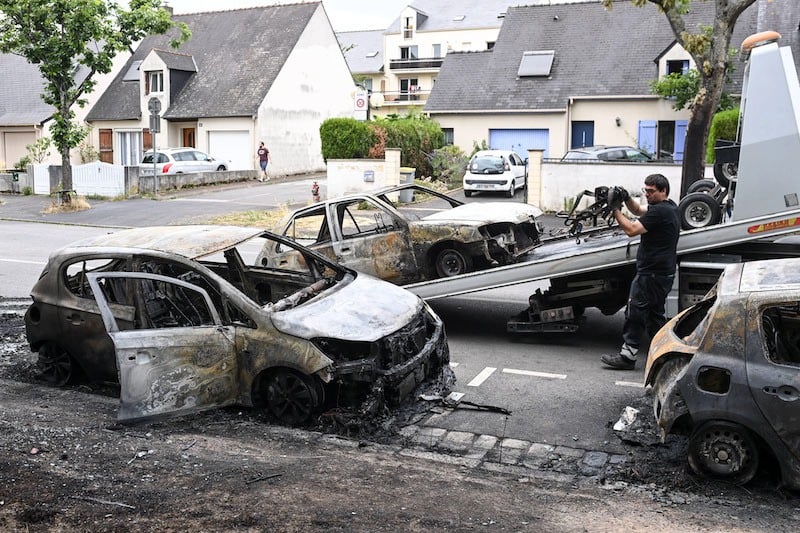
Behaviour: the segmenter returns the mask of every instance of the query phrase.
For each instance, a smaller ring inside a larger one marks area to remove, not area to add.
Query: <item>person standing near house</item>
[[[630,288],[623,329],[623,343],[619,353],[603,355],[600,360],[610,368],[626,370],[634,369],[638,351],[646,333],[651,337],[666,323],[665,302],[673,283],[677,260],[677,246],[680,230],[680,217],[677,205],[668,198],[670,186],[666,177],[660,174],[651,174],[645,178],[643,191],[648,204],[644,207],[632,199],[625,189],[620,188],[623,202],[632,214],[641,217],[637,220],[629,220],[618,208],[611,211],[620,227],[629,237],[641,235],[636,261],[636,272]]]
[[[259,143],[259,147],[257,151],[257,155],[259,159],[260,168],[264,175],[260,178],[260,181],[268,180],[269,178],[267,171],[267,167],[270,160],[269,150],[265,146],[263,141]]]

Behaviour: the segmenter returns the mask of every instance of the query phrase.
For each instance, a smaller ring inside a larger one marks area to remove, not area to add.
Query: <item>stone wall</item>
[[[346,160],[340,159],[327,161],[327,196],[331,198],[400,184],[400,149],[386,149],[384,160],[372,159]]]

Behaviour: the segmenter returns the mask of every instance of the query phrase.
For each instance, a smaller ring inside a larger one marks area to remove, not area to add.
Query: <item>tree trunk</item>
[[[72,199],[73,186],[72,173],[69,148],[62,148],[62,162],[61,199],[61,203],[67,205],[71,203]]]
[[[703,97],[696,100],[687,127],[685,142],[684,155],[682,166],[682,178],[680,194],[681,198],[686,195],[689,187],[692,183],[704,178],[705,170],[705,156],[708,132],[715,105],[711,98]]]

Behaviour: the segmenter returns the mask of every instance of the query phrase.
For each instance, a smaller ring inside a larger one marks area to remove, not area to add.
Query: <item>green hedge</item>
[[[717,139],[731,140],[732,141],[737,140],[737,135],[739,116],[739,108],[718,112],[713,116],[709,132],[706,157],[706,161],[710,164],[715,162],[715,155],[714,146]]]
[[[401,165],[417,168],[417,176],[431,176],[433,171],[430,160],[434,151],[444,145],[444,135],[439,124],[423,116],[410,116],[402,118],[380,118],[366,123],[351,119],[328,119],[320,126],[323,159],[381,158],[385,157],[385,148],[399,148],[401,152]]]

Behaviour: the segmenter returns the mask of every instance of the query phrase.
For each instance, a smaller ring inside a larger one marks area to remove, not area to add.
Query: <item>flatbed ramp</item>
[[[568,276],[626,265],[634,263],[639,244],[639,238],[629,238],[616,226],[607,230],[588,234],[577,239],[566,235],[546,241],[530,253],[522,262],[452,277],[405,285],[406,289],[427,300],[431,300],[541,280]],[[678,257],[694,253],[707,252],[733,245],[792,233],[800,231],[800,209],[682,232],[678,244]]]

